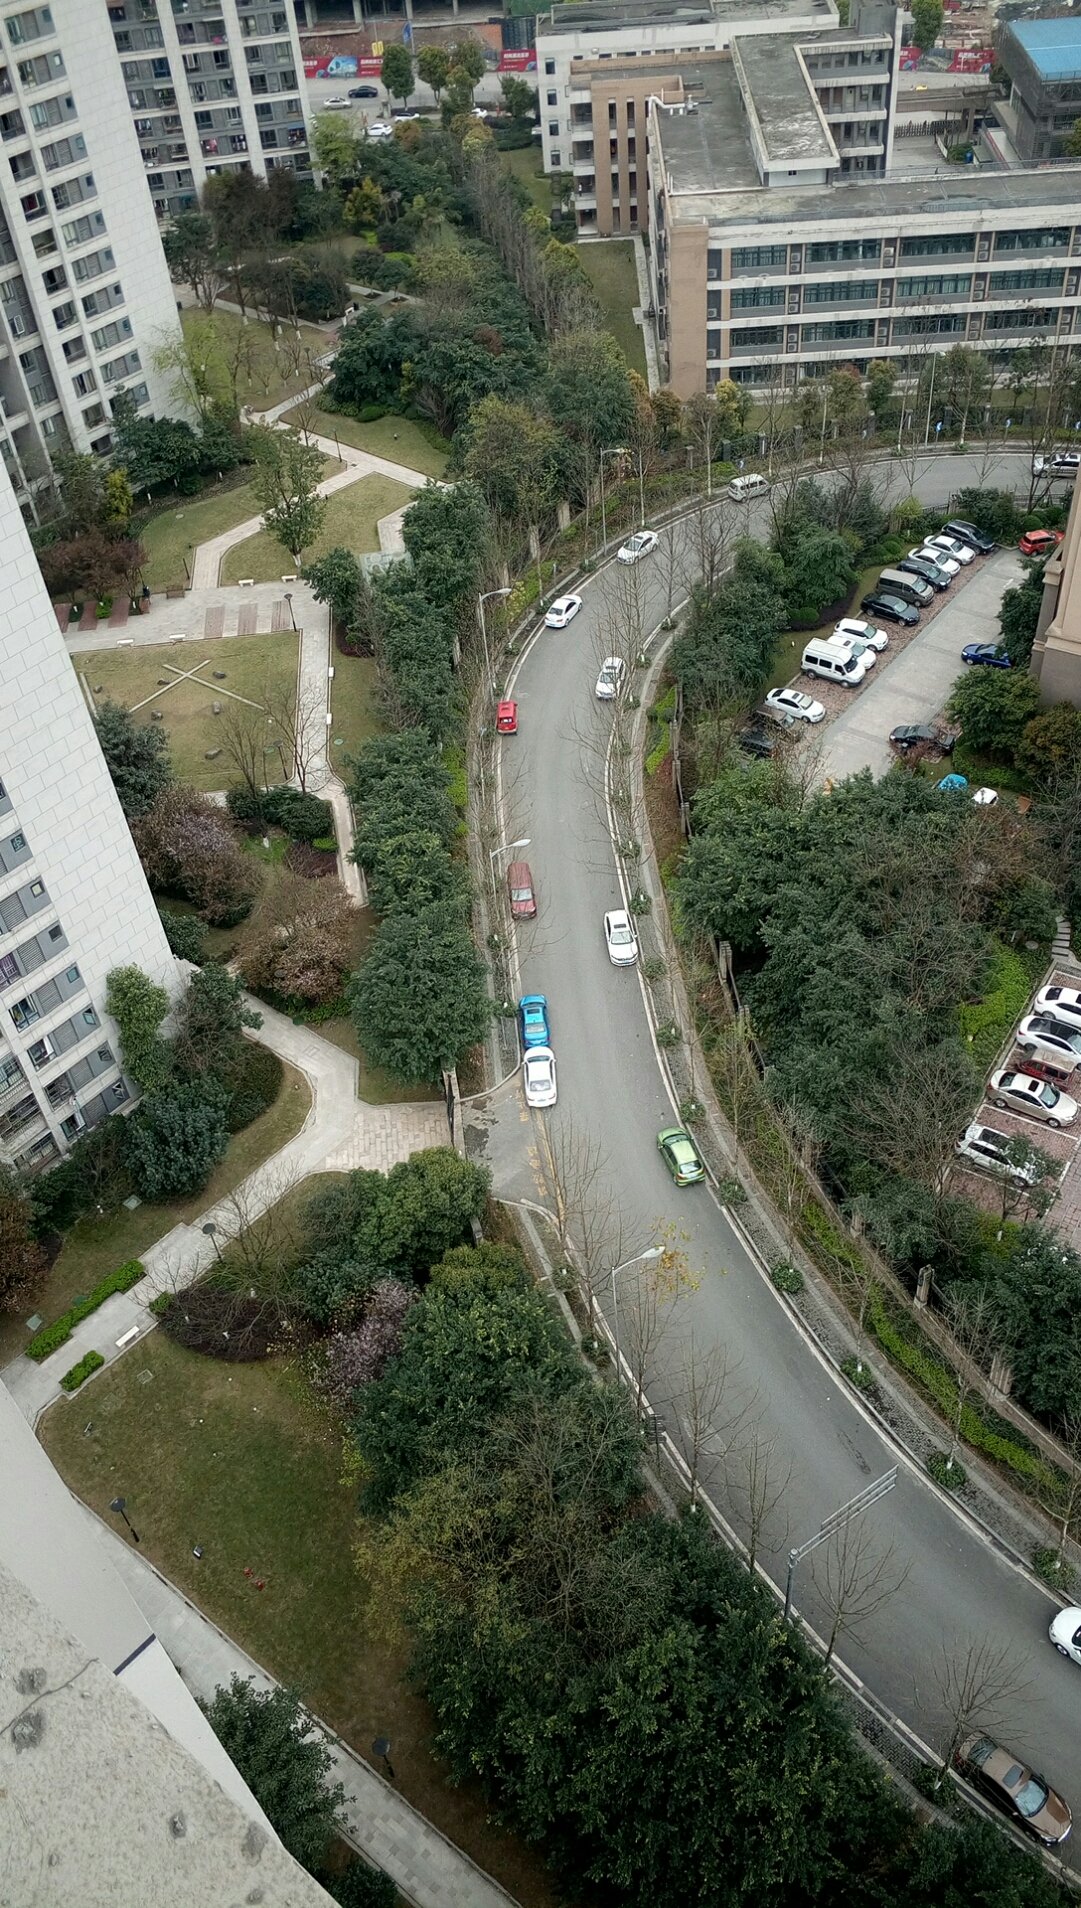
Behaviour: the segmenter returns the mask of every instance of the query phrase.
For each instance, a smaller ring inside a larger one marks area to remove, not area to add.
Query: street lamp
[[[824,1519],[817,1534],[801,1546],[791,1549],[789,1554],[783,1619],[788,1620],[791,1609],[794,1572],[798,1564],[803,1558],[846,1526],[859,1514],[895,1487],[898,1467],[894,1466]]]
[[[204,1235],[211,1239],[218,1259],[220,1262],[222,1257],[217,1241],[218,1228],[216,1223],[207,1221],[201,1228]]]
[[[613,1311],[613,1333],[617,1378],[620,1370],[620,1359],[618,1329],[618,1292],[616,1283],[618,1274],[643,1262],[654,1261],[663,1256],[664,1248],[660,1246],[653,1246],[625,1262],[611,1269],[610,1276]]]
[[[494,694],[496,686],[490,662],[484,606],[486,601],[507,596],[512,592],[509,586],[482,593],[478,597],[478,612],[489,692]]]
[[[290,591],[285,591],[285,600],[289,608],[290,618],[293,632],[297,633],[297,627],[293,613],[292,604],[293,599]]]
[[[393,1770],[389,1757],[389,1753],[392,1746],[390,1740],[384,1736],[377,1736],[372,1743],[372,1752],[381,1759],[391,1780],[395,1779]]]
[[[502,844],[490,852],[490,861],[494,861],[499,856],[530,845],[531,838],[521,838],[512,842]]]
[[[110,1508],[113,1512],[121,1517],[128,1529],[133,1543],[138,1544],[140,1539],[126,1514],[126,1500],[123,1496],[119,1496],[110,1501]]]
[[[604,481],[604,459],[609,455],[625,455],[625,447],[617,446],[604,448],[600,451],[599,466],[602,522],[602,556],[606,556],[607,550],[606,507]]]

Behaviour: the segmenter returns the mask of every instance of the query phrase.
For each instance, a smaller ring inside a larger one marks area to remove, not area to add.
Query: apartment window
[[[552,59],[546,59],[544,70],[547,77],[554,76],[556,70],[555,61]]]
[[[970,295],[972,280],[970,274],[904,278],[897,281],[897,294],[899,298],[930,298],[943,296]]]
[[[20,203],[25,217],[28,222],[32,222],[43,216],[47,215],[48,208],[43,192],[35,191],[23,196]]]
[[[556,89],[552,89],[547,92],[546,98],[547,104],[550,108],[556,107],[558,103],[558,93]]]
[[[54,53],[39,55],[17,63],[18,76],[23,86],[27,88],[47,83],[51,80],[67,76],[62,53]]]
[[[939,315],[906,317],[895,321],[893,328],[894,337],[942,335],[966,331],[967,320],[964,314],[937,314]]]
[[[858,299],[863,300],[876,300],[878,293],[878,284],[876,280],[864,280],[851,279],[842,281],[806,282],[802,288],[805,304],[830,304]]]
[[[974,248],[974,235],[970,233],[941,233],[903,239],[899,253],[903,257],[932,256],[946,254],[971,254]]]
[[[82,308],[87,317],[98,316],[124,302],[124,296],[121,284],[117,281],[82,298]]]
[[[21,113],[17,109],[0,114],[0,138],[6,141],[23,136],[25,129]]]
[[[31,8],[8,19],[6,23],[6,29],[9,42],[16,46],[30,42],[53,32],[54,26],[50,7],[46,5]]]
[[[48,100],[34,103],[29,108],[30,121],[36,130],[41,131],[54,127],[76,117],[76,110],[73,95],[55,95]]]
[[[826,263],[876,261],[880,258],[881,245],[879,240],[865,239],[866,240],[832,241],[809,244],[807,248],[807,266]]]
[[[1040,289],[1062,291],[1062,269],[1053,270],[1032,269],[1025,271],[991,273],[990,286],[992,292],[1016,292]]]
[[[114,382],[141,368],[141,359],[138,350],[132,350],[113,360],[107,362],[101,366],[102,382],[109,383]]]
[[[107,247],[72,261],[71,270],[76,280],[84,283],[115,269],[115,257],[111,248]]]
[[[1027,329],[1038,331],[1054,330],[1057,312],[1049,308],[1037,309],[1024,308],[1019,310],[988,313],[985,319],[985,330],[1004,330]]]
[[[92,369],[77,375],[73,380],[73,388],[77,398],[86,397],[96,389],[96,380]]]
[[[52,171],[86,158],[87,154],[86,142],[82,135],[76,134],[42,147],[41,154],[46,171]]]
[[[67,278],[65,270],[61,265],[49,268],[43,272],[42,277],[43,286],[47,295],[52,296],[67,288]]]
[[[868,339],[874,336],[874,323],[870,320],[843,320],[832,323],[811,324],[804,327],[802,333],[802,345],[854,339]]]
[[[68,209],[97,196],[97,190],[93,174],[85,174],[67,181],[51,189],[54,205],[59,210]]]
[[[148,386],[144,381],[126,388],[128,389],[121,395],[137,408],[146,404],[149,400]]]
[[[551,152],[551,161],[554,168],[559,169],[561,165],[561,156],[558,149],[553,148]]]
[[[103,235],[107,229],[104,216],[99,210],[81,217],[62,226],[61,231],[65,244],[71,247],[87,242],[94,237]]]
[[[52,255],[58,249],[54,231],[50,228],[37,234],[33,237],[32,244],[35,255],[40,259]]]
[[[782,328],[778,325],[753,326],[732,332],[731,341],[733,348],[764,347],[778,345],[782,337]]]
[[[732,270],[759,270],[783,268],[787,262],[787,247],[783,245],[737,248],[732,252]]]
[[[101,403],[96,403],[83,410],[82,415],[83,421],[87,428],[93,428],[105,422],[105,413]]]
[[[93,332],[91,338],[95,350],[101,351],[132,337],[131,319],[125,316],[110,323]]]
[[[549,121],[548,128],[549,137],[558,137],[560,130],[559,121]]]
[[[87,356],[85,341],[79,336],[64,343],[62,348],[65,359],[69,364],[81,361]]]
[[[1027,252],[1056,248],[1068,249],[1070,241],[1070,228],[1023,229],[1002,231],[995,235],[995,254],[1019,250]]]
[[[733,311],[783,305],[785,300],[784,288],[760,288],[756,287],[743,290],[733,290],[731,294],[731,307]]]

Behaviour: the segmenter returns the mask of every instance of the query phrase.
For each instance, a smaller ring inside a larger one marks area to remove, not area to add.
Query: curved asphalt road
[[[513,671],[522,729],[501,757],[507,833],[530,835],[529,857],[538,889],[539,919],[520,928],[521,989],[548,995],[559,1070],[559,1104],[544,1120],[556,1147],[562,1134],[587,1135],[606,1155],[597,1195],[608,1189],[627,1223],[611,1248],[626,1257],[655,1237],[658,1223],[688,1229],[687,1251],[702,1283],[676,1306],[672,1323],[651,1359],[647,1392],[671,1428],[684,1395],[688,1334],[699,1348],[724,1346],[738,1367],[714,1419],[721,1437],[736,1405],[750,1405],[791,1466],[791,1482],[759,1554],[782,1582],[788,1547],[815,1534],[823,1517],[896,1462],[896,1454],[800,1334],[707,1188],[675,1189],[655,1150],[656,1131],[675,1117],[658,1067],[636,973],[614,970],[603,947],[602,914],[622,900],[598,791],[610,714],[592,695],[600,659],[627,613],[625,566],[612,565],[583,586],[584,609],[565,632],[542,631]],[[1057,1655],[1046,1638],[1053,1602],[992,1551],[903,1460],[897,1488],[863,1517],[867,1538],[879,1558],[892,1545],[887,1574],[909,1573],[899,1590],[852,1635],[840,1637],[839,1652],[882,1702],[932,1742],[943,1725],[932,1666],[943,1646],[954,1652],[987,1638],[1015,1649],[1031,1682],[1000,1716],[999,1732],[1081,1810],[1081,1671]],[[972,480],[1022,490],[1027,483],[1027,457],[1010,456],[973,476],[971,459],[927,459],[915,474],[915,489],[929,501],[943,501],[952,489]],[[664,549],[635,566],[645,631],[654,628],[668,608]],[[801,1566],[795,1600],[812,1621],[824,1621],[809,1562]],[[741,1521],[719,1459],[702,1476],[714,1499]],[[764,529],[767,515],[723,504],[735,534]],[[907,495],[913,473],[880,466],[883,483]],[[621,1281],[625,1305],[633,1300],[633,1269]]]

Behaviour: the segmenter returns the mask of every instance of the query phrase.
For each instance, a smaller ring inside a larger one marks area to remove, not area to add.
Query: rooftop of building
[[[655,27],[703,26],[716,22],[724,25],[750,27],[759,22],[814,21],[826,25],[838,19],[834,0],[569,0],[536,17],[536,36],[538,41],[555,36],[598,33],[631,33]]]
[[[743,83],[744,107],[768,167],[801,161],[827,165],[837,162],[836,150],[800,52],[801,47],[829,43],[835,34],[801,34],[738,38],[733,43],[733,60]]]
[[[1081,17],[1014,21],[1008,26],[1004,40],[1012,36],[1040,77],[1050,83],[1081,79]]]

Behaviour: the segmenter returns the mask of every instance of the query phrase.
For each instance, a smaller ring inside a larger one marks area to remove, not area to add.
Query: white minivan
[[[816,640],[808,644],[803,651],[801,666],[805,673],[854,687],[862,683],[867,673],[867,663],[854,649],[851,644],[841,639],[832,638],[827,640]]]
[[[753,473],[733,478],[727,486],[727,496],[734,501],[741,502],[767,495],[769,490],[768,480],[762,475]]]

